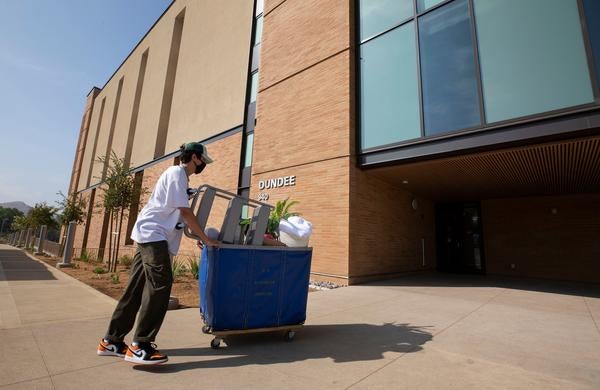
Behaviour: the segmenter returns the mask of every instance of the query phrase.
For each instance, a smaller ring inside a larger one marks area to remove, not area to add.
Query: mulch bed
[[[72,260],[73,267],[61,268],[62,271],[71,276],[101,292],[115,299],[119,299],[129,279],[129,268],[121,265],[117,266],[117,271],[113,277],[110,273],[97,274],[92,271],[97,268],[101,268],[106,269],[106,264],[99,262],[86,262],[78,260]],[[171,296],[176,297],[179,301],[179,308],[190,308],[199,307],[199,296],[197,280],[189,273],[176,278],[172,287]],[[46,256],[37,256],[37,258],[54,267],[60,259]]]

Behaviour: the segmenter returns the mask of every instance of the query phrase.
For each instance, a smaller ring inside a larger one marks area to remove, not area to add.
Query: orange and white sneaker
[[[156,345],[153,343],[140,343],[137,345],[131,345],[128,349],[125,356],[124,360],[136,364],[143,364],[148,365],[159,364],[164,363],[168,361],[167,355],[161,353],[156,349]]]
[[[97,355],[104,356],[110,356],[125,357],[126,353],[128,349],[128,345],[123,342],[111,342],[101,339],[97,349]]]

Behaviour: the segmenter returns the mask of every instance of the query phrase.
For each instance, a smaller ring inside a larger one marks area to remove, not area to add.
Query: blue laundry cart
[[[210,347],[218,348],[224,336],[235,334],[274,331],[286,331],[286,340],[291,341],[297,329],[305,323],[312,248],[301,248],[258,246],[224,245],[217,247],[205,247],[201,255],[199,275],[200,311],[205,324],[201,330],[215,336]]]

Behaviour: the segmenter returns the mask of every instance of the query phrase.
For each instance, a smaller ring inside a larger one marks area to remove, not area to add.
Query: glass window
[[[474,0],[484,98],[485,110],[488,122],[494,122],[592,102],[593,96],[582,36],[577,0]]]
[[[251,83],[251,92],[250,103],[256,102],[257,98],[258,88],[258,72],[256,72],[252,74]]]
[[[420,137],[419,95],[418,90],[418,76],[416,62],[415,28],[414,22],[410,22],[373,40],[361,45],[361,140],[363,149]]]
[[[245,158],[244,163],[244,167],[248,167],[252,165],[253,142],[254,135],[255,134],[251,133],[247,135],[245,153],[244,152]]]
[[[596,0],[584,0],[584,7],[586,15],[587,27],[592,47],[593,54],[597,79],[599,88],[600,88],[600,1]]]
[[[359,8],[360,16],[360,29],[361,41],[384,31],[396,25],[414,15],[413,0],[360,0]]]
[[[257,0],[256,2],[256,6],[255,15],[259,15],[263,13],[264,7],[264,0]]]
[[[255,45],[260,43],[261,42],[263,26],[263,17],[262,15],[257,18],[256,19],[255,41]]]
[[[446,0],[417,0],[417,9],[419,13],[424,11]]]
[[[419,19],[420,58],[421,64],[423,105],[425,130],[425,135],[432,135],[476,126],[481,124],[473,44],[467,0],[458,0],[432,11]]]

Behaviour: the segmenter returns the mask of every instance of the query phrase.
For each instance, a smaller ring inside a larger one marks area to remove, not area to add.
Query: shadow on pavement
[[[521,277],[453,274],[439,273],[429,273],[425,274],[413,274],[386,281],[382,281],[365,284],[365,286],[423,287],[492,287],[550,293],[600,298],[600,284],[568,281],[550,280]]]
[[[191,369],[235,367],[253,364],[264,365],[295,362],[316,359],[330,358],[337,363],[383,359],[385,352],[410,353],[420,351],[425,343],[431,340],[432,336],[425,328],[403,324],[386,323],[381,325],[359,324],[317,325],[308,325],[298,330],[295,339],[289,343],[283,341],[283,333],[279,332],[239,335],[225,338],[226,346],[217,350],[211,349],[207,342],[207,347],[164,350],[160,350],[170,356],[197,356],[214,357],[214,359],[177,363],[169,363],[158,366],[133,366],[135,370],[145,371],[153,373],[173,373]]]
[[[0,280],[13,281],[42,280],[57,280],[48,270],[44,265],[32,259],[20,250],[16,249],[2,249],[0,252],[0,266],[4,271],[4,277],[0,276]]]

